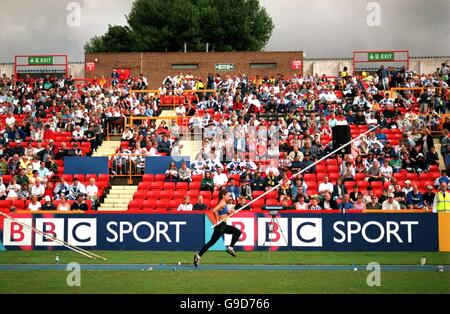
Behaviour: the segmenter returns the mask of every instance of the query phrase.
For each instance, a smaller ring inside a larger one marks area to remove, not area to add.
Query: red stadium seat
[[[155,181],[165,181],[165,175],[163,174],[156,174],[155,177]]]
[[[99,174],[97,180],[100,181],[108,181],[109,183],[109,174]]]
[[[153,182],[142,182],[138,184],[138,190],[149,190],[151,187],[151,183]]]
[[[184,189],[184,191],[188,190],[188,183],[186,182],[179,182],[176,184],[176,188],[177,192],[179,190],[183,191]]]
[[[150,190],[146,192],[146,199],[155,199],[155,200],[159,198],[159,196],[161,193],[161,191],[159,190]]]
[[[135,200],[131,201],[128,205],[128,210],[138,210],[142,209],[142,201],[138,200]]]
[[[154,181],[155,177],[153,174],[144,174],[143,177],[143,181]]]
[[[163,185],[163,189],[166,190],[174,191],[175,189],[175,183],[173,182],[164,182]]]
[[[189,190],[199,190],[201,186],[201,182],[199,181],[194,181],[190,183],[189,184]]]
[[[156,205],[157,200],[153,199],[146,199],[146,200],[142,202],[142,210],[151,211],[149,210],[154,210]]]

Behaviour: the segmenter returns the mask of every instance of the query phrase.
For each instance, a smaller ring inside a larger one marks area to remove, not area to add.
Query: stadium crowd
[[[175,112],[180,118],[171,122],[148,120],[123,128],[122,139],[124,143],[112,163],[112,173],[126,173],[131,157],[139,173],[144,173],[144,156],[175,155],[181,152],[180,137],[187,134],[202,134],[202,148],[191,165],[183,164],[179,169],[172,163],[165,173],[165,182],[190,183],[201,176],[200,190],[214,193],[223,188],[231,192],[234,205],[240,207],[278,184],[276,203],[287,208],[309,210],[328,209],[357,210],[368,209],[433,208],[435,191],[447,189],[450,180],[447,174],[450,167],[450,117],[442,123],[440,115],[450,109],[448,65],[444,64],[434,73],[425,75],[407,71],[381,67],[376,73],[350,76],[345,68],[337,77],[299,76],[248,77],[243,74],[232,76],[209,75],[206,79],[182,74],[167,77],[159,89],[159,94],[133,93],[128,91],[148,88],[146,76],[121,78],[114,71],[109,79],[101,78],[80,84],[71,77],[33,79],[28,76],[23,80],[4,76],[0,79],[0,170],[2,177],[0,197],[7,200],[26,199],[31,209],[49,207],[55,199],[64,208],[68,199],[76,210],[88,199],[95,209],[99,200],[95,178],[81,183],[74,179],[69,185],[62,176],[62,161],[65,156],[89,155],[101,145],[108,123],[123,124],[126,116],[158,117],[164,104],[178,102]],[[349,125],[354,138],[377,124],[377,129],[360,138],[352,144],[350,154],[332,157],[314,166],[312,164],[332,151],[332,128],[337,125]],[[187,197],[177,209],[207,208],[199,196],[193,206]],[[437,152],[431,132],[439,132],[441,150]],[[391,87],[406,87],[412,89],[390,94]],[[447,168],[439,170],[439,152]],[[305,173],[290,180],[292,174],[306,168]],[[201,92],[202,88],[216,92]],[[417,87],[424,88],[417,95]]]

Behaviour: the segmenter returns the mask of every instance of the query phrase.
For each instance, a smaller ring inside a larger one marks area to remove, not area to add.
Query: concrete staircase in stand
[[[131,202],[134,194],[137,190],[137,186],[125,185],[127,186],[112,186],[110,191],[104,201],[99,208],[98,211],[127,211],[129,202]]]

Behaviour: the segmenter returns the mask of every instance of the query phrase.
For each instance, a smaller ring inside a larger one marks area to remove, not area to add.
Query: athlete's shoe
[[[236,253],[234,251],[233,247],[229,247],[231,246],[227,247],[227,251],[226,249],[227,253],[229,253],[231,256],[236,257],[237,257]]]
[[[201,258],[197,253],[194,257],[194,262],[193,262],[195,267],[198,267],[198,265],[200,261]]]

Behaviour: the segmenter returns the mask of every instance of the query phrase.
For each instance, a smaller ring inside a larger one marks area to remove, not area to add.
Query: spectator
[[[424,205],[424,201],[423,198],[422,193],[419,192],[418,187],[417,185],[412,186],[413,190],[407,193],[406,196],[406,204],[408,209],[422,209]]]
[[[70,189],[69,185],[62,176],[59,180],[60,181],[56,186],[54,190],[55,198],[57,199],[61,199],[63,195],[64,196],[68,197],[70,193]]]
[[[214,177],[213,179],[214,185],[214,189],[216,190],[220,190],[227,184],[228,180],[228,178],[226,174],[222,173],[222,169],[221,168],[217,168],[217,173]]]
[[[357,200],[354,204],[354,209],[357,210],[366,210],[366,204],[364,203],[363,196],[358,196]]]
[[[290,186],[290,181],[284,178],[278,189],[278,200],[280,203],[285,199],[291,200],[292,198],[292,190]]]
[[[87,205],[84,201],[83,199],[83,195],[82,194],[78,194],[75,201],[70,207],[71,212],[72,211],[74,210],[78,210],[87,211],[88,210],[88,206]]]
[[[332,195],[333,200],[342,200],[343,196],[348,193],[343,181],[342,177],[339,177],[336,182],[337,183],[333,186],[333,190]]]
[[[363,197],[363,202],[366,204],[370,202],[371,202],[373,196],[375,196],[374,193],[373,188],[372,186],[368,186],[367,188],[367,192]]]
[[[426,156],[425,164],[428,165],[439,165],[439,156],[437,152],[436,153],[436,149],[433,145],[427,153]]]
[[[25,183],[24,184],[20,186],[20,189],[18,195],[18,199],[23,200],[27,200],[31,197],[30,188],[29,184]]]
[[[332,193],[326,192],[325,191],[323,200],[320,204],[320,207],[324,210],[337,210],[339,207],[336,201],[332,199],[331,194]]]
[[[318,197],[314,197],[316,198],[312,198],[308,207],[310,207],[307,209],[312,210],[322,210],[322,208],[319,204],[318,205],[319,201]]]
[[[211,193],[214,189],[214,182],[212,177],[211,179],[211,174],[208,170],[207,172],[206,170],[205,175],[201,182],[201,186],[200,190],[203,191],[211,191]]]
[[[84,132],[81,128],[80,126],[76,126],[74,131],[72,133],[72,140],[78,142],[82,142],[84,138]]]
[[[240,192],[239,190],[241,197],[247,198],[245,199],[249,200],[252,200],[252,193],[251,184],[251,180],[243,180],[241,183]]]
[[[338,207],[342,212],[346,212],[346,211],[354,209],[354,203],[351,201],[350,196],[349,194],[345,193],[343,197],[342,201],[338,206]]]
[[[373,163],[373,164],[367,171],[367,176],[366,180],[370,182],[376,181],[380,181],[382,180],[382,176],[380,166],[379,168],[379,163],[376,159]]]
[[[19,199],[19,195],[21,190],[21,186],[19,184],[18,185],[14,179],[9,183],[9,184],[7,188],[7,193],[6,200],[15,200]]]
[[[40,164],[40,166],[37,170],[38,172],[38,176],[40,180],[40,181],[44,183],[48,181],[48,180],[53,174],[45,166],[45,162],[42,161]]]
[[[92,209],[95,210],[96,210],[98,205],[99,199],[99,190],[96,184],[96,182],[95,178],[90,178],[89,183],[86,187],[85,189],[86,191],[86,198],[91,200],[92,202]]]
[[[31,187],[31,193],[32,197],[33,195],[37,197],[39,201],[40,200],[41,200],[45,193],[45,187],[38,178],[35,182]]]
[[[237,201],[240,196],[240,191],[239,187],[235,185],[235,180],[232,178],[231,178],[228,183],[228,184],[225,188],[226,191],[231,194],[232,199],[235,201]]]
[[[265,181],[263,177],[262,178],[261,173],[259,169],[258,168],[255,172],[254,176],[252,179],[252,191],[265,191]]]
[[[378,202],[378,198],[374,195],[371,199],[371,202],[367,203],[366,205],[366,209],[373,210],[380,210],[382,209],[382,205]]]
[[[427,172],[429,168],[429,166],[426,162],[424,155],[421,153],[420,152],[417,156],[417,159],[413,162],[412,166],[415,172],[418,173]]]
[[[395,199],[402,209],[405,209],[406,207],[406,195],[399,184],[395,184],[394,187],[394,192],[393,192]]]
[[[296,210],[308,210],[308,203],[305,202],[305,196],[299,193],[294,204],[295,211]]]
[[[76,200],[80,194],[83,198],[86,194],[86,189],[85,185],[79,182],[78,178],[74,177],[72,185],[69,188],[69,194],[68,198],[71,200]]]
[[[160,153],[164,153],[169,156],[171,153],[172,144],[169,140],[168,138],[169,138],[167,134],[164,134],[162,137],[162,141],[161,139],[158,143],[158,152]]]
[[[266,191],[278,185],[279,184],[279,180],[278,176],[275,175],[273,169],[269,170],[268,174],[265,179],[264,182],[264,186]]]
[[[39,211],[41,208],[41,204],[38,200],[37,196],[32,194],[30,202],[28,205],[28,210],[33,211]]]
[[[324,180],[323,182],[319,184],[318,191],[319,194],[323,196],[325,193],[329,193],[332,194],[333,192],[333,188],[334,188],[332,183],[330,181],[329,183],[329,178],[328,176],[324,176]]]
[[[187,168],[187,165],[185,161],[183,161],[181,165],[181,168],[178,170],[178,174],[179,182],[185,182],[189,183],[192,182],[192,173],[191,169]]]
[[[7,191],[6,187],[3,182],[3,178],[1,176],[0,179],[0,200],[5,200],[7,196]]]
[[[354,184],[356,185],[353,185],[353,190],[354,191],[350,192],[350,198],[353,203],[356,203],[358,199],[361,195],[361,197],[363,196],[359,189],[358,185]]]
[[[389,166],[391,166],[393,171],[393,173],[399,173],[402,168],[402,160],[401,160],[399,155],[397,154],[395,154],[393,158],[389,162]]]
[[[380,168],[382,181],[384,182],[389,181],[393,178],[393,168],[388,164],[388,160],[386,159],[384,159],[381,167]]]
[[[198,202],[193,205],[193,210],[207,210],[207,207],[203,200],[203,196],[201,195],[199,195],[197,201]]]
[[[179,176],[177,167],[175,163],[176,162],[171,162],[168,167],[168,168],[165,172],[165,182],[178,182]]]
[[[241,210],[239,209],[245,208],[242,210],[252,210],[251,207],[252,206],[248,206],[244,208],[244,206],[246,206],[248,202],[247,198],[243,197],[245,196],[240,196],[242,197],[239,197],[236,208],[236,210]]]
[[[191,211],[193,210],[193,206],[194,205],[190,204],[190,198],[189,196],[185,196],[184,199],[183,203],[182,203],[178,206],[177,211]]]
[[[409,180],[405,180],[405,185],[402,190],[402,191],[405,195],[405,196],[410,192],[414,189],[413,188],[411,184],[411,181]]]
[[[60,211],[69,211],[71,208],[70,203],[68,201],[67,197],[63,195],[61,198],[61,200],[57,207],[57,210]]]
[[[48,196],[48,195],[44,197],[45,202],[44,203],[42,206],[41,210],[56,210],[56,206],[53,203],[50,196]]]
[[[448,186],[450,182],[450,178],[447,174],[447,172],[446,170],[442,170],[441,172],[441,176],[436,179],[434,183],[434,186],[439,189],[442,183],[446,183]]]
[[[342,165],[341,174],[342,177],[344,181],[355,181],[355,177],[356,171],[351,162],[347,161]]]
[[[388,200],[384,201],[382,205],[382,210],[400,210],[401,208],[401,207],[397,200],[394,199],[394,194],[392,193],[391,192],[388,196]]]
[[[424,209],[429,210],[430,210],[433,208],[433,204],[435,196],[435,194],[433,191],[433,186],[429,185],[427,187],[427,192],[423,194],[424,208]]]

